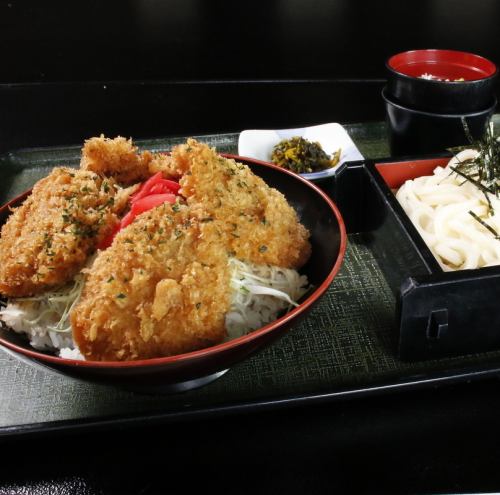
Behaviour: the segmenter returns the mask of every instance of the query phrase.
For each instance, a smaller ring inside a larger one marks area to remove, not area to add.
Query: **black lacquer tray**
[[[119,428],[292,406],[440,384],[495,375],[500,371],[500,351],[444,358],[407,362],[399,359],[396,338],[398,334],[396,296],[391,288],[394,284],[383,265],[383,258],[377,250],[377,243],[358,228],[352,228],[344,264],[327,293],[308,318],[269,348],[232,368],[217,380],[196,390],[170,395],[151,395],[129,392],[117,388],[78,381],[23,362],[0,349],[0,437],[6,438],[18,435],[63,433],[86,429]],[[25,190],[56,165],[77,165],[80,151],[79,146],[14,151],[0,156],[0,203],[4,202]],[[387,153],[384,128],[382,124],[349,126],[348,130],[363,154],[367,156],[382,156]],[[222,152],[235,154],[238,134],[199,136]],[[139,142],[140,147],[157,151],[167,150],[185,138],[167,138]],[[351,223],[353,209],[349,205],[344,216]],[[338,184],[323,185],[333,192]]]
[[[438,157],[370,160],[345,164],[336,176],[332,193],[345,219],[347,232],[361,232],[364,241],[374,255],[396,298],[395,320],[398,330],[395,335],[398,355],[403,360],[429,359],[496,350],[500,349],[500,315],[497,310],[500,297],[500,267],[496,266],[450,272],[443,271],[420,235],[398,202],[393,191],[401,186],[405,180],[432,174],[437,165],[445,167],[451,155]]]

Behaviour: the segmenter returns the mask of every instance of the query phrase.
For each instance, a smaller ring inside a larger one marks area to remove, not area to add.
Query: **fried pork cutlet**
[[[165,178],[175,176],[170,170],[170,160],[168,156],[160,154],[153,154],[148,151],[138,154],[138,149],[131,141],[119,136],[113,139],[102,136],[94,137],[85,141],[82,151],[82,156],[80,164],[80,168],[84,170],[90,170],[99,174],[115,178],[119,184],[130,185],[144,180],[160,170],[164,173]]]
[[[257,264],[269,264],[287,268],[300,268],[310,256],[309,232],[299,221],[296,213],[280,192],[270,187],[260,178],[253,174],[248,166],[220,156],[206,145],[191,139],[186,144],[176,147],[172,153],[173,164],[182,177],[180,181],[181,191],[189,205],[201,204],[217,224],[219,229],[225,236],[228,249],[237,258]]]
[[[105,179],[92,172],[60,167],[54,169],[51,174],[38,182],[34,187],[32,193],[21,206],[15,209],[2,228],[0,240],[0,294],[11,297],[27,296],[42,292],[47,289],[70,281],[82,268],[100,240],[107,235],[118,221],[118,215],[125,209],[128,196],[124,190],[118,188],[113,179]]]
[[[296,214],[280,193],[269,187],[246,166],[220,157],[206,145],[190,140],[187,145],[178,147],[173,151],[171,165],[176,174],[181,175],[181,191],[188,205],[162,205],[138,216],[132,223],[117,234],[110,248],[99,253],[92,267],[87,270],[87,277],[82,295],[71,316],[74,339],[84,357],[93,360],[131,360],[173,355],[207,347],[221,341],[226,334],[225,316],[230,307],[230,285],[229,256],[256,263],[298,268],[306,261],[310,253],[307,231],[299,222]]]
[[[100,252],[88,273],[84,289],[79,303],[72,312],[71,320],[75,342],[87,360],[131,360],[173,355],[207,347],[221,341],[226,334],[224,317],[230,306],[228,252],[214,224],[204,220],[208,217],[200,211],[196,215],[188,206],[164,204],[142,215],[119,233],[110,248]]]

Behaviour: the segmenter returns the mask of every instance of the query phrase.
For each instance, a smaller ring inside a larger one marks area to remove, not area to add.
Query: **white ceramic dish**
[[[339,162],[335,167],[321,171],[301,174],[304,178],[312,180],[327,177],[335,174],[336,169],[344,162],[348,161],[363,160],[363,157],[350,137],[343,127],[337,123],[329,123],[325,124],[301,128],[292,129],[270,130],[245,130],[240,133],[238,147],[238,155],[265,161],[270,162],[273,148],[279,141],[297,136],[313,142],[319,142],[324,151],[328,154],[331,155],[341,147],[341,154]]]

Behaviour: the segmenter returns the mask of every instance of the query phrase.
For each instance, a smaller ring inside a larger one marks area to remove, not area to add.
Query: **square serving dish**
[[[371,248],[396,298],[395,316],[397,332],[396,338],[399,357],[404,360],[420,360],[490,351],[500,348],[500,314],[497,309],[500,298],[500,266],[444,272],[392,192],[401,186],[406,180],[430,174],[438,166],[445,166],[451,156],[445,155],[428,158],[407,158],[397,161],[389,159],[348,163],[340,168],[334,178],[333,196],[343,215],[348,233],[361,232],[365,241]]]
[[[282,140],[294,137],[301,137],[312,142],[318,142],[326,153],[330,156],[340,148],[341,152],[338,164],[334,167],[316,172],[299,174],[307,179],[318,182],[333,176],[340,166],[347,161],[363,160],[363,157],[353,141],[342,125],[335,123],[329,123],[301,128],[270,130],[245,130],[240,133],[238,143],[238,155],[253,158],[271,163],[273,147]]]

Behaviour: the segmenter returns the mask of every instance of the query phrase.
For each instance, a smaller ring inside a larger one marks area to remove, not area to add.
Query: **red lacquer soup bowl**
[[[250,356],[276,340],[304,318],[325,293],[339,270],[345,253],[347,239],[343,220],[336,206],[317,186],[297,175],[268,163],[234,156],[228,156],[249,165],[254,173],[264,179],[266,183],[283,193],[289,202],[296,210],[301,221],[311,233],[312,255],[309,262],[299,271],[307,276],[314,288],[298,306],[271,323],[241,337],[201,350],[174,356],[126,362],[103,362],[66,359],[34,350],[23,337],[6,328],[0,328],[0,343],[6,351],[31,364],[51,369],[69,376],[90,381],[115,385],[136,391],[153,392],[181,391],[203,385],[218,377],[238,362]],[[25,193],[0,209],[0,222],[4,222],[10,212],[9,207],[19,204],[29,193]]]
[[[474,113],[483,111],[495,104],[495,84],[498,73],[497,66],[491,61],[479,55],[462,51],[435,49],[405,51],[394,55],[386,61],[387,75],[387,93],[390,99],[396,103],[414,110],[430,112],[438,114],[449,114],[460,115],[466,113]]]

